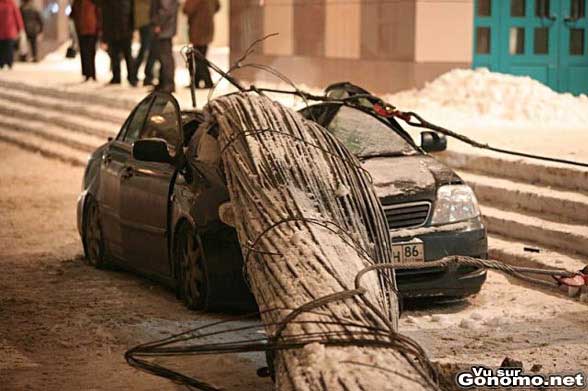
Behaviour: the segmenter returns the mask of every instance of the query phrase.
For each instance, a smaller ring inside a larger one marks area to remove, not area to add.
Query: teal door
[[[588,19],[586,13],[587,0],[569,0],[567,1],[562,1],[562,20],[560,36],[560,69],[559,89],[563,91],[568,91],[575,94],[588,93],[588,56],[587,45]]]
[[[588,0],[476,0],[475,6],[474,67],[486,67],[494,71],[520,75],[528,75],[556,90],[576,93],[588,93],[588,62],[587,45],[588,19],[586,15],[586,4]]]

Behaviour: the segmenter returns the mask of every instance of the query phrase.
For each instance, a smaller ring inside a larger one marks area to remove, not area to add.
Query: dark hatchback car
[[[255,304],[243,278],[241,252],[235,230],[221,221],[219,210],[229,201],[218,155],[209,154],[218,134],[216,123],[204,120],[202,113],[195,111],[181,111],[176,100],[170,94],[156,93],[144,99],[132,112],[116,137],[97,149],[90,157],[83,180],[83,190],[78,201],[78,225],[88,262],[97,267],[113,264],[160,281],[175,289],[178,296],[191,308],[252,308]],[[421,147],[393,120],[378,115],[368,108],[339,102],[318,103],[300,111],[302,115],[323,125],[356,154],[371,175],[385,210],[394,244],[394,259],[398,262],[425,262],[456,254],[483,257],[487,256],[487,237],[473,192],[452,170],[428,155],[427,151],[445,149],[445,140],[434,133],[423,132]],[[437,296],[462,297],[478,292],[486,277],[485,270],[467,267],[451,268],[428,268],[398,275],[399,289],[404,296]]]

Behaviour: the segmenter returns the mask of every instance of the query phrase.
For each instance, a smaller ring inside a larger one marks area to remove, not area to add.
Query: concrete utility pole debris
[[[255,94],[239,93],[215,99],[206,107],[220,125],[219,140],[238,233],[243,252],[246,276],[257,301],[270,342],[277,344],[273,360],[277,390],[429,390],[438,388],[433,379],[434,373],[420,346],[397,333],[398,307],[392,271],[371,272],[363,275],[359,290],[355,282],[358,272],[372,264],[390,262],[390,238],[382,209],[369,179],[357,159],[323,128],[265,97]]]

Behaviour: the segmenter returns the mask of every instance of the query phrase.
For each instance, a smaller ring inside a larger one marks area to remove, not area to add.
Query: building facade
[[[390,92],[417,87],[454,68],[485,66],[495,71],[529,75],[538,79],[556,89],[578,93],[588,91],[586,44],[586,0],[232,0],[230,12],[230,37],[231,61],[238,59],[252,42],[261,37],[275,32],[280,35],[265,40],[258,51],[249,57],[249,61],[271,65],[297,82],[317,86],[343,80],[359,83],[376,92]],[[269,75],[254,69],[243,69],[241,77],[270,79]],[[563,49],[568,43],[569,55]]]

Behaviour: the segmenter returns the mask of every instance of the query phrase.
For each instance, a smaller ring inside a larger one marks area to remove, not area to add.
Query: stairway
[[[490,257],[517,265],[550,268],[563,268],[573,270],[578,270],[588,264],[588,169],[569,165],[554,164],[535,160],[515,158],[505,155],[487,153],[482,154],[472,149],[472,152],[462,152],[446,151],[435,156],[455,169],[463,179],[475,190],[489,234]]]
[[[107,141],[108,137],[115,137],[136,102],[126,98],[106,97],[91,91],[87,93],[71,92],[8,81],[0,79],[0,140],[12,143],[29,150],[79,166],[85,166],[90,153]]]

